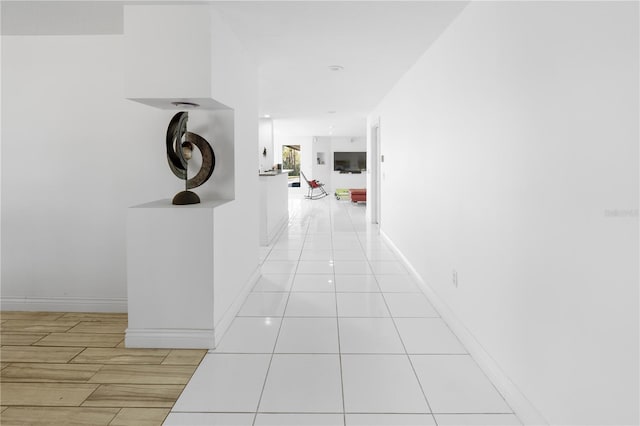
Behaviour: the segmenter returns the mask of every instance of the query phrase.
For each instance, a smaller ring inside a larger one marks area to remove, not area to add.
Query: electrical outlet
[[[456,288],[458,288],[458,275],[456,270],[453,270],[452,274],[452,278],[453,286]]]

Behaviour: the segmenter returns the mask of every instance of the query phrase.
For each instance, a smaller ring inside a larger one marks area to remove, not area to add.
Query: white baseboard
[[[127,313],[127,298],[65,298],[51,297],[47,298],[35,297],[2,297],[0,300],[0,310],[7,311],[36,311],[59,312],[96,312]]]
[[[465,326],[448,306],[423,279],[409,261],[388,236],[384,232],[380,231],[382,237],[406,267],[425,295],[446,323],[458,338],[478,365],[492,382],[524,425],[545,425],[549,424],[534,406],[502,370],[496,362],[475,337]]]
[[[219,321],[215,326],[214,346],[210,346],[210,348],[214,348],[219,343],[231,324],[231,323],[240,310],[248,295],[251,290],[261,277],[261,270],[259,265],[253,272],[238,295]]]
[[[214,329],[208,329],[201,330],[197,329],[135,329],[127,328],[125,336],[125,348],[160,348],[183,349],[195,349],[210,348],[214,347]]]
[[[282,217],[276,226],[272,227],[271,230],[266,232],[266,234],[261,236],[260,246],[268,246],[273,243],[282,232],[287,226],[289,221],[289,216],[288,214]]]

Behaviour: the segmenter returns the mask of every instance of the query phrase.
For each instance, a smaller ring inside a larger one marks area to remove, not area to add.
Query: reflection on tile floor
[[[520,425],[517,417],[422,293],[405,267],[372,226],[365,224],[365,205],[327,198],[313,201],[290,197],[290,225],[273,244],[260,250],[263,274],[216,350],[207,355],[165,421],[166,425],[389,425]]]

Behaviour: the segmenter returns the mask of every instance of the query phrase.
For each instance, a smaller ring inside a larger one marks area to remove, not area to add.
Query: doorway
[[[379,120],[370,128],[371,148],[371,168],[372,172],[371,179],[371,222],[380,225],[381,223],[381,180],[383,156],[381,154],[381,145]]]
[[[288,170],[288,179],[290,187],[300,187],[300,169],[301,165],[300,150],[300,145],[283,145],[282,150],[282,160],[283,170]]]

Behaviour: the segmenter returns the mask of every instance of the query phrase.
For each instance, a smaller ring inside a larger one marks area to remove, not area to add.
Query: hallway
[[[290,194],[290,218],[288,227],[274,244],[261,250],[262,275],[216,350],[206,356],[174,407],[165,424],[178,425],[520,425],[519,420],[421,292],[397,257],[365,219],[365,207],[330,197],[312,201]]]

